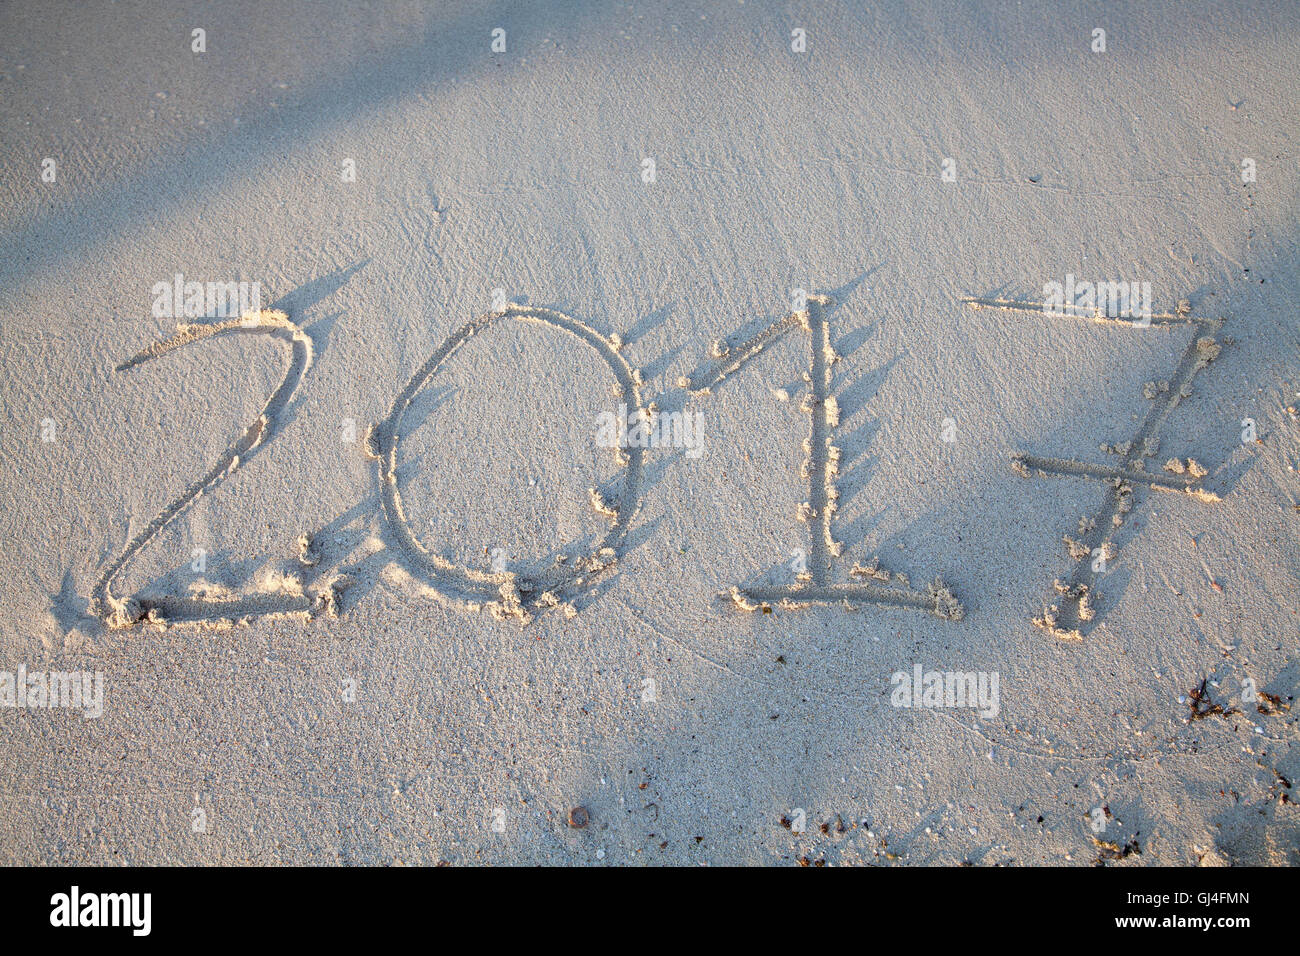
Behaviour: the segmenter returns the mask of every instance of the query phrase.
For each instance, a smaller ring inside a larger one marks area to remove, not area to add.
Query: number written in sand
[[[367,455],[377,462],[377,476],[386,526],[397,544],[397,559],[409,574],[425,583],[441,601],[470,609],[487,608],[497,619],[514,619],[527,624],[537,611],[559,606],[568,614],[574,613],[572,599],[587,590],[617,560],[618,550],[639,507],[643,454],[642,448],[614,449],[615,457],[624,469],[619,496],[611,501],[595,488],[590,491],[593,507],[611,521],[611,527],[589,555],[577,560],[557,561],[553,566],[525,575],[503,569],[484,572],[456,564],[426,548],[410,528],[397,478],[398,454],[403,419],[412,402],[456,353],[476,334],[499,322],[510,321],[548,326],[566,333],[592,349],[613,373],[616,394],[623,396],[638,417],[648,414],[641,401],[641,377],[620,354],[621,341],[606,338],[580,321],[557,311],[512,305],[477,317],[452,334],[415,374],[395,400],[387,417],[369,430],[366,440]]]
[[[116,597],[112,591],[117,578],[139,553],[198,498],[215,488],[266,443],[278,416],[287,405],[312,362],[312,344],[307,335],[282,312],[265,310],[213,324],[181,324],[172,338],[153,344],[116,368],[121,373],[193,343],[229,333],[264,334],[287,341],[292,350],[290,365],[258,416],[205,474],[188,486],[179,496],[165,506],[105,569],[93,587],[90,596],[91,612],[111,628],[127,627],[145,621],[162,625],[172,619],[193,621],[230,620],[270,614],[308,614],[314,601],[303,594],[252,594],[209,598],[200,594],[187,597]]]
[[[429,549],[412,532],[397,479],[398,457],[404,419],[413,401],[475,334],[504,321],[552,327],[571,336],[595,352],[613,374],[615,392],[630,408],[629,421],[640,419],[653,431],[657,412],[642,402],[642,376],[621,354],[622,342],[556,310],[509,305],[475,318],[447,338],[397,395],[387,416],[367,431],[364,450],[375,462],[383,518],[391,546],[375,553],[376,560],[395,563],[436,598],[454,607],[488,610],[494,617],[528,623],[540,611],[556,607],[571,617],[575,600],[591,590],[616,561],[640,504],[645,450],[637,443],[611,449],[623,471],[616,494],[589,488],[592,508],[610,520],[608,531],[587,554],[523,573],[494,565],[489,573],[454,563]],[[245,623],[255,617],[295,616],[310,620],[322,612],[336,618],[350,574],[324,576],[309,536],[299,539],[300,567],[288,586],[235,593],[115,597],[112,588],[125,567],[196,499],[214,488],[267,441],[277,417],[289,403],[312,361],[311,339],[282,313],[266,311],[211,325],[181,325],[173,337],[149,347],[118,368],[127,370],[189,344],[229,332],[267,333],[290,344],[292,363],[258,417],[207,473],[160,511],[107,568],[91,591],[91,610],[111,628],[143,623]],[[792,588],[734,587],[729,594],[737,606],[749,610],[820,605],[912,607],[952,620],[961,618],[962,606],[938,578],[927,590],[914,590],[902,575],[891,575],[876,563],[852,569],[853,583],[833,583],[832,568],[843,547],[831,537],[837,494],[834,482],[840,454],[831,437],[840,416],[831,389],[831,366],[837,359],[830,345],[826,310],[833,304],[829,298],[809,295],[805,303],[731,352],[720,343],[715,348],[718,365],[683,385],[696,394],[708,393],[784,333],[798,328],[807,333],[810,347],[809,392],[801,407],[811,415],[811,435],[805,445],[809,497],[797,510],[812,529],[809,563]]]
[[[794,587],[731,587],[729,594],[735,605],[744,610],[770,612],[774,605],[789,609],[814,605],[840,605],[848,609],[864,605],[910,607],[929,612],[945,620],[960,620],[964,612],[961,604],[939,577],[924,590],[913,589],[905,576],[881,569],[877,559],[865,566],[855,565],[848,574],[858,580],[848,585],[831,581],[834,559],[841,556],[844,546],[833,538],[832,524],[839,496],[835,483],[842,451],[832,440],[840,415],[837,401],[831,393],[832,367],[839,359],[830,344],[828,314],[834,303],[830,297],[799,293],[793,310],[732,350],[722,340],[714,344],[713,355],[719,361],[712,367],[678,383],[697,395],[708,394],[785,333],[801,328],[809,340],[809,368],[804,377],[810,386],[800,408],[811,417],[810,437],[804,442],[802,476],[808,483],[808,499],[797,506],[797,516],[811,527],[811,541],[805,569],[798,571]]]

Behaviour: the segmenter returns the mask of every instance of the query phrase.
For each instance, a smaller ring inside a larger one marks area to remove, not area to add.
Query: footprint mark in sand
[[[798,327],[808,334],[810,357],[808,380],[812,389],[800,407],[810,415],[810,438],[804,442],[805,461],[803,472],[808,481],[808,501],[799,505],[798,516],[812,527],[807,571],[800,573],[794,587],[732,587],[728,594],[736,606],[744,610],[770,612],[774,603],[788,610],[813,605],[839,605],[849,610],[862,605],[917,608],[947,620],[961,620],[965,610],[946,584],[939,577],[923,592],[910,587],[905,577],[880,568],[878,560],[865,567],[854,565],[849,574],[863,581],[853,584],[835,584],[830,577],[835,558],[841,557],[844,545],[833,538],[832,525],[839,495],[834,483],[841,455],[832,435],[839,423],[839,405],[831,393],[832,367],[839,358],[830,345],[826,311],[835,306],[834,300],[825,295],[808,295],[805,308],[783,316],[730,352],[725,346],[714,346],[720,362],[693,378],[684,378],[678,383],[696,395],[708,394],[776,340]]]
[[[612,370],[617,394],[626,400],[633,415],[647,415],[641,396],[641,374],[620,355],[621,341],[605,337],[586,324],[555,310],[509,304],[501,311],[490,312],[476,318],[451,335],[415,374],[395,400],[386,419],[368,429],[365,445],[367,456],[375,460],[385,523],[396,544],[396,561],[411,577],[423,581],[442,602],[469,610],[487,609],[495,618],[529,624],[540,609],[561,608],[567,617],[577,613],[571,601],[594,586],[600,577],[615,564],[630,524],[639,508],[644,452],[639,447],[613,450],[624,471],[621,492],[616,500],[608,501],[594,488],[590,490],[592,508],[609,519],[612,527],[589,555],[573,561],[558,558],[552,567],[528,576],[509,571],[483,572],[457,564],[427,549],[411,531],[397,479],[399,438],[403,418],[412,402],[453,355],[476,334],[503,320],[546,325],[568,333],[595,351]]]
[[[178,324],[176,335],[151,345],[115,369],[122,373],[193,343],[229,333],[267,334],[290,344],[291,362],[280,382],[267,401],[258,417],[224,453],[212,468],[164,507],[106,568],[91,589],[90,612],[110,628],[117,629],[145,623],[161,626],[172,624],[200,624],[223,628],[254,617],[292,616],[310,618],[323,611],[332,614],[338,603],[332,582],[312,594],[304,591],[298,578],[283,578],[272,587],[241,594],[217,589],[185,595],[115,597],[112,585],[131,561],[196,500],[213,489],[267,443],[277,419],[289,403],[313,360],[312,339],[282,311],[263,310],[213,324]],[[299,547],[306,555],[310,541]]]
[[[1212,335],[1222,326],[1222,320],[1192,317],[1184,306],[1172,314],[1157,314],[1150,317],[1150,325],[1168,327],[1192,326],[1196,329],[1170,380],[1145,385],[1144,396],[1155,404],[1131,440],[1104,449],[1118,456],[1121,462],[1112,468],[1071,459],[1055,459],[1020,453],[1012,457],[1012,469],[1023,476],[1078,478],[1103,484],[1107,492],[1098,513],[1079,522],[1080,540],[1065,536],[1067,551],[1078,563],[1067,582],[1054,581],[1055,599],[1049,597],[1042,614],[1032,622],[1062,640],[1080,640],[1095,618],[1096,583],[1103,570],[1094,570],[1094,559],[1112,560],[1118,552],[1113,540],[1126,514],[1132,510],[1134,487],[1185,493],[1210,504],[1219,500],[1217,495],[1202,488],[1201,480],[1207,472],[1192,459],[1171,459],[1163,466],[1168,475],[1146,473],[1146,460],[1158,454],[1160,431],[1173,410],[1192,393],[1192,381],[1219,354],[1221,346]],[[963,299],[970,308],[1023,313],[1050,314],[1044,304],[1000,299]],[[1145,327],[1147,322],[1109,316],[1097,309],[1067,309],[1063,315],[1110,326]]]

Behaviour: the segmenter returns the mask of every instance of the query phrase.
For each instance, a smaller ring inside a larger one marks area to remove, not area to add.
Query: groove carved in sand
[[[1135,488],[1182,493],[1207,503],[1218,502],[1218,496],[1200,485],[1207,471],[1192,459],[1171,459],[1160,473],[1146,471],[1146,463],[1159,453],[1160,431],[1174,409],[1192,394],[1192,381],[1220,352],[1221,346],[1212,335],[1222,327],[1222,320],[1193,317],[1181,306],[1179,312],[1151,315],[1151,326],[1191,326],[1196,330],[1169,381],[1147,383],[1143,396],[1155,403],[1131,440],[1102,448],[1120,459],[1117,466],[1096,465],[1072,459],[1048,458],[1022,453],[1012,456],[1012,469],[1024,477],[1076,478],[1100,483],[1106,489],[1102,506],[1093,516],[1080,519],[1077,538],[1065,536],[1066,551],[1077,563],[1067,581],[1056,580],[1053,585],[1055,596],[1047,599],[1042,614],[1033,619],[1034,624],[1063,640],[1080,640],[1096,618],[1097,582],[1103,570],[1094,570],[1094,559],[1100,559],[1102,567],[1118,553],[1114,538],[1132,508]],[[1044,303],[968,298],[964,300],[970,308],[1022,313],[1046,313]],[[1064,316],[1112,326],[1141,327],[1146,325],[1129,318],[1113,318],[1094,310],[1077,310]]]
[[[322,612],[333,615],[337,603],[336,582],[327,582],[317,590],[308,590],[299,575],[268,576],[255,591],[235,592],[215,586],[200,586],[185,595],[115,597],[112,587],[125,568],[170,524],[198,499],[215,488],[268,442],[276,423],[312,363],[313,351],[311,340],[283,311],[265,310],[212,324],[179,324],[175,335],[149,346],[120,365],[116,371],[125,372],[190,344],[230,333],[270,335],[290,345],[290,365],[258,416],[210,469],[161,510],[103,571],[90,592],[90,610],[111,629],[125,628],[144,623],[161,627],[178,624],[223,628],[255,618],[280,617],[311,618]]]
[[[644,451],[637,447],[613,450],[624,471],[621,493],[609,502],[596,489],[591,490],[592,509],[608,518],[612,526],[591,553],[578,560],[556,562],[552,567],[528,576],[508,571],[489,573],[456,564],[427,548],[411,531],[397,477],[398,454],[403,417],[414,399],[455,353],[476,334],[503,320],[546,325],[568,333],[594,350],[612,371],[617,388],[634,415],[647,415],[641,396],[641,375],[620,355],[621,341],[605,337],[587,325],[558,311],[510,304],[502,311],[480,315],[452,334],[406,384],[383,421],[371,427],[366,437],[367,456],[375,460],[385,522],[396,544],[396,561],[409,576],[424,583],[440,601],[470,610],[487,609],[494,617],[528,624],[541,609],[560,608],[568,617],[575,613],[572,600],[595,585],[600,577],[615,564],[630,524],[639,507]]]
[[[799,517],[811,526],[811,540],[807,568],[794,586],[732,587],[727,594],[739,609],[769,612],[774,605],[787,609],[818,605],[838,605],[848,609],[866,605],[915,608],[948,620],[961,620],[964,609],[947,585],[939,577],[923,591],[912,588],[905,577],[881,569],[877,560],[867,567],[855,566],[849,573],[863,582],[837,585],[830,580],[834,561],[843,554],[843,544],[833,538],[833,520],[839,495],[835,484],[841,453],[831,437],[839,424],[839,405],[831,392],[832,366],[839,358],[831,347],[826,310],[835,304],[829,296],[809,295],[805,309],[785,315],[731,351],[720,345],[714,348],[721,361],[692,379],[684,379],[679,383],[697,395],[708,394],[787,332],[800,328],[809,335],[809,393],[800,407],[810,415],[810,435],[803,448],[808,457],[802,470],[808,481],[808,500],[798,506]]]

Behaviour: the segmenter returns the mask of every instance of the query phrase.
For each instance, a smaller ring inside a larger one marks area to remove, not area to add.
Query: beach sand
[[[0,663],[16,706],[0,706],[0,862],[120,864],[1286,864],[1300,856],[1291,782],[1300,778],[1293,699],[1300,680],[1300,263],[1299,12],[1293,3],[768,4],[746,3],[344,4],[9,4],[0,9],[0,395]],[[1042,313],[1046,285],[1067,280],[1150,283],[1151,324]],[[184,282],[258,284],[248,315],[165,315],[176,275]],[[667,443],[609,448],[596,439],[601,414],[653,405]],[[51,671],[84,676],[103,690],[99,716],[30,696]],[[930,673],[969,675],[983,705],[909,692]]]

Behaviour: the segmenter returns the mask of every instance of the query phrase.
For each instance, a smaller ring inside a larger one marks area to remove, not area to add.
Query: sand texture
[[[1300,13],[1296,3],[740,3],[180,3],[0,5],[0,754],[0,864],[353,864],[1206,865],[1300,863],[1296,687],[1300,686]],[[49,675],[66,675],[99,704],[55,702]],[[241,282],[259,294],[232,311],[212,305]]]

